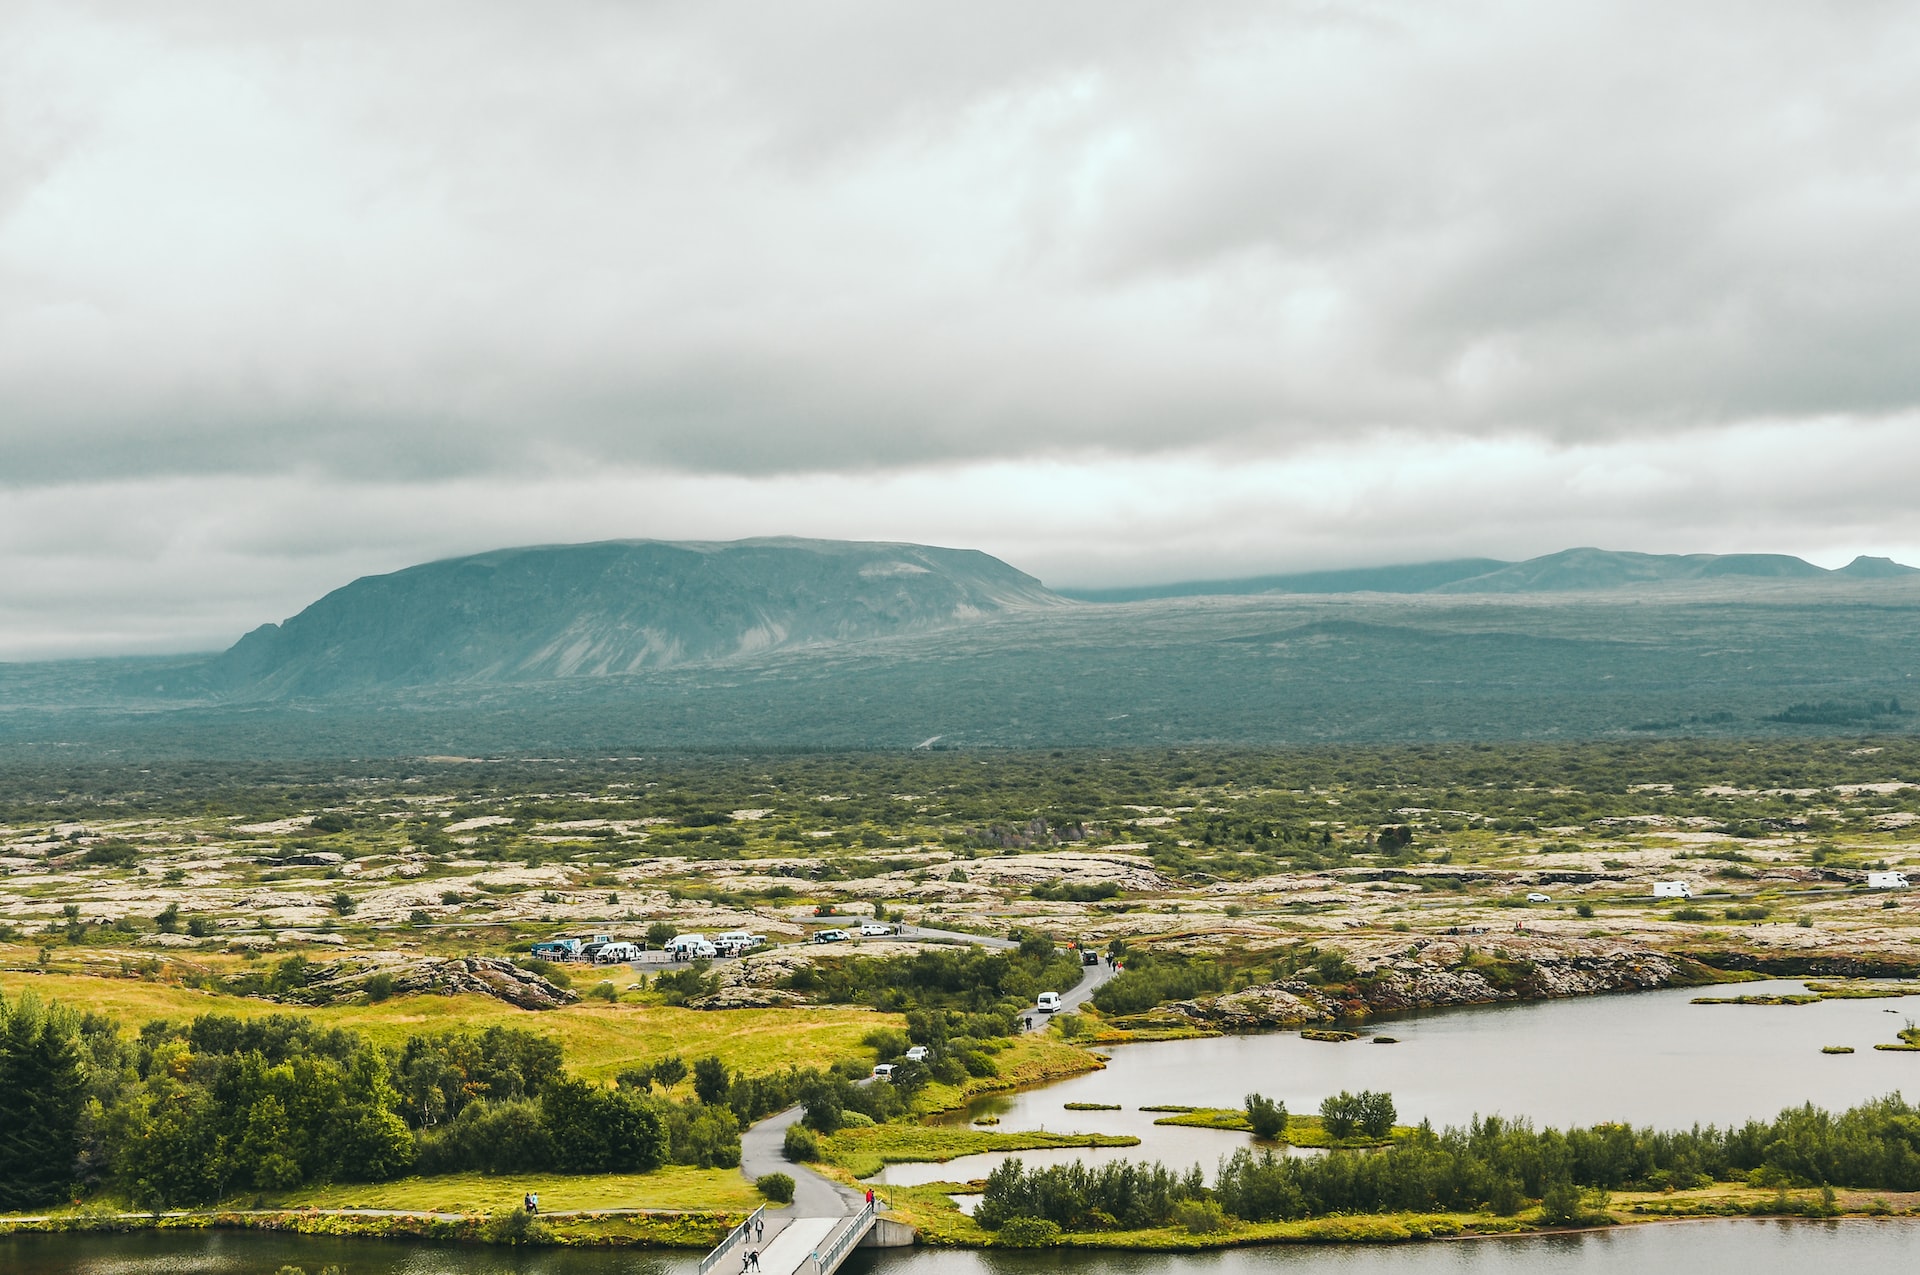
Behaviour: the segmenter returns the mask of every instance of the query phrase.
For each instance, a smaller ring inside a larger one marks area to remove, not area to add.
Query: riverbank
[[[1837,1191],[1829,1202],[1818,1189],[1783,1191],[1720,1184],[1687,1192],[1614,1192],[1603,1211],[1575,1226],[1546,1225],[1536,1207],[1506,1217],[1490,1213],[1411,1212],[1337,1215],[1283,1222],[1249,1223],[1223,1218],[1216,1229],[1195,1231],[1179,1226],[1122,1231],[1062,1232],[1038,1247],[1087,1250],[1202,1251],[1265,1245],[1380,1243],[1388,1244],[1498,1236],[1550,1235],[1686,1220],[1755,1219],[1920,1218],[1920,1193]],[[895,1216],[915,1227],[923,1245],[966,1249],[1036,1247],[1012,1242],[979,1226],[950,1196],[978,1189],[978,1183],[937,1183],[888,1189],[888,1202]]]
[[[116,1233],[142,1231],[255,1231],[317,1236],[511,1245],[709,1249],[744,1217],[745,1213],[616,1211],[529,1216],[517,1210],[480,1214],[358,1210],[215,1210],[151,1214],[89,1207],[33,1217],[0,1217],[0,1237],[18,1234]]]

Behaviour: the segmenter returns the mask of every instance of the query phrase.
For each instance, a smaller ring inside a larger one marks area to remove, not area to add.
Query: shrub
[[[82,863],[115,867],[128,867],[134,865],[139,857],[138,848],[131,843],[119,838],[106,838],[89,847],[82,856]]]
[[[382,1002],[391,997],[395,988],[395,980],[393,975],[384,971],[375,974],[366,979],[363,985],[370,1002]]]
[[[794,1162],[806,1162],[819,1160],[818,1142],[814,1131],[801,1124],[797,1123],[788,1127],[783,1141],[783,1154],[787,1160]]]
[[[786,1173],[775,1172],[758,1176],[755,1181],[755,1187],[766,1198],[780,1204],[788,1204],[793,1201],[795,1190],[795,1179]]]
[[[617,997],[617,990],[611,981],[604,980],[587,990],[585,996],[609,1002],[615,1001]]]
[[[1076,1013],[1067,1013],[1054,1017],[1053,1024],[1063,1037],[1069,1040],[1075,1039],[1084,1033],[1086,1026],[1084,1017]]]
[[[1220,1205],[1212,1200],[1181,1200],[1174,1208],[1173,1222],[1193,1234],[1218,1234],[1229,1229],[1229,1222]]]
[[[347,892],[341,891],[335,894],[331,902],[334,909],[338,914],[344,916],[352,914],[357,906],[353,898]]]
[[[1583,919],[1590,919],[1594,916],[1595,912],[1593,905],[1588,902],[1583,901],[1576,904],[1575,909],[1576,915]]]
[[[192,916],[187,919],[186,926],[189,935],[196,938],[204,938],[213,934],[214,926],[210,918],[199,916]]]
[[[180,910],[177,903],[170,902],[167,906],[160,911],[154,918],[157,930],[162,933],[169,934],[176,933],[179,927],[180,919]]]
[[[996,1237],[998,1243],[1012,1247],[1030,1248],[1047,1247],[1058,1242],[1062,1230],[1057,1224],[1042,1218],[1019,1216],[1010,1219],[999,1228]]]
[[[553,1243],[553,1232],[545,1222],[521,1209],[514,1209],[491,1214],[480,1228],[480,1238],[487,1243],[514,1245],[540,1245]]]
[[[1684,906],[1674,910],[1671,915],[1673,919],[1686,922],[1704,922],[1710,919],[1710,914],[1703,909],[1689,906]]]

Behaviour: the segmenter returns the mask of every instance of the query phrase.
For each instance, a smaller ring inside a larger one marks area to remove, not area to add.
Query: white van
[[[640,951],[637,944],[626,941],[615,941],[602,946],[595,954],[593,959],[596,964],[630,963],[639,959]]]
[[[1050,991],[1041,993],[1037,996],[1036,1008],[1039,1013],[1055,1013],[1060,1008],[1061,998],[1059,993]]]
[[[702,935],[694,934],[683,934],[677,936],[665,946],[664,951],[674,960],[712,959],[717,953],[717,948]]]
[[[1867,888],[1878,890],[1900,890],[1909,888],[1910,882],[1903,872],[1896,871],[1870,871],[1867,876]]]
[[[765,936],[737,930],[721,933],[711,941],[720,954],[728,956],[738,956],[765,946]]]
[[[1661,881],[1653,883],[1653,898],[1692,898],[1693,894],[1689,883],[1685,881]]]

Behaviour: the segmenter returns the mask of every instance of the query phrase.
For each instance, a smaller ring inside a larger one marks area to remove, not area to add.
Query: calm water
[[[1029,1163],[1151,1158],[1182,1168],[1197,1163],[1210,1172],[1221,1156],[1250,1141],[1247,1135],[1156,1126],[1143,1104],[1238,1107],[1250,1090],[1285,1100],[1295,1112],[1314,1113],[1321,1098],[1342,1089],[1392,1092],[1403,1121],[1454,1124],[1495,1112],[1559,1126],[1617,1120],[1666,1128],[1767,1118],[1802,1101],[1837,1109],[1898,1090],[1920,1097],[1920,1053],[1875,1052],[1874,1043],[1892,1042],[1909,1018],[1920,1018],[1920,998],[1838,1000],[1800,1006],[1710,1006],[1690,1004],[1695,996],[1805,991],[1797,980],[1736,985],[1435,1011],[1378,1022],[1369,1030],[1396,1037],[1398,1045],[1311,1042],[1294,1033],[1212,1038],[1115,1047],[1108,1069],[1038,1090],[983,1099],[960,1119],[995,1113],[1001,1130],[1096,1131],[1140,1136],[1138,1148],[1017,1153]],[[902,1184],[982,1178],[1003,1156],[986,1154],[935,1165],[890,1165],[879,1181]],[[1119,1111],[1068,1111],[1067,1102],[1121,1104]],[[1822,1045],[1853,1045],[1853,1055],[1822,1055]]]
[[[921,1249],[856,1253],[842,1269],[843,1275],[1393,1275],[1717,1275],[1796,1275],[1826,1271],[1871,1272],[1907,1269],[1920,1251],[1920,1222],[1847,1220],[1835,1222],[1714,1222],[1645,1226],[1610,1233],[1551,1238],[1496,1239],[1394,1246],[1260,1248],[1191,1255],[1108,1253],[1005,1253]],[[135,1235],[0,1238],[0,1270],[9,1275],[273,1275],[283,1263],[301,1266],[311,1275],[327,1263],[339,1264],[343,1275],[693,1275],[698,1255],[627,1254],[618,1252],[516,1253],[481,1248],[429,1247],[377,1241],[224,1234]]]

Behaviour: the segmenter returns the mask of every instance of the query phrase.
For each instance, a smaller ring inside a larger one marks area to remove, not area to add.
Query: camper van
[[[1037,996],[1036,1008],[1039,1013],[1055,1013],[1060,1007],[1061,998],[1059,993],[1050,991],[1041,993]]]
[[[698,934],[683,934],[677,936],[665,945],[664,951],[674,960],[679,961],[699,959],[710,959],[718,954],[717,948],[703,936]]]
[[[1653,898],[1685,898],[1689,899],[1693,897],[1690,884],[1684,881],[1662,881],[1654,883],[1653,889]]]
[[[729,931],[718,935],[711,941],[719,954],[725,956],[740,956],[765,946],[766,942],[765,936],[744,931]]]
[[[1867,876],[1867,888],[1879,890],[1897,890],[1909,888],[1910,882],[1903,872],[1896,871],[1870,871]]]
[[[579,938],[556,938],[539,942],[533,945],[530,953],[533,957],[550,961],[567,961],[579,959],[583,944]]]
[[[637,944],[629,941],[614,941],[601,946],[594,956],[594,963],[602,964],[630,963],[639,959],[640,950]]]

